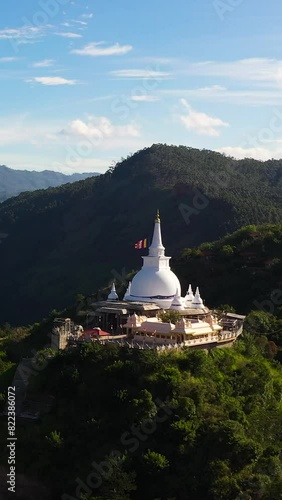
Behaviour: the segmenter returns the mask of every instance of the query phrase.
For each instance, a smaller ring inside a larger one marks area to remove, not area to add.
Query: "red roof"
[[[103,331],[99,328],[95,328],[93,329],[89,329],[84,331],[82,335],[82,337],[97,336],[107,336],[111,335],[107,332]]]

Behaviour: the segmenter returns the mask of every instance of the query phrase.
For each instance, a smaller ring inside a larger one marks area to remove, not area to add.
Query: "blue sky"
[[[247,156],[264,159],[282,157],[282,4],[276,0],[261,2],[254,0],[156,0],[137,2],[126,0],[24,0],[10,0],[0,7],[0,69],[1,91],[0,140],[0,163],[14,168],[34,170],[51,169],[67,173],[93,171],[104,172],[113,162],[153,143],[182,144],[193,147],[212,149],[240,158]]]

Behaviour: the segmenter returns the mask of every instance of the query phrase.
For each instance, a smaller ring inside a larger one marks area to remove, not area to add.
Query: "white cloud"
[[[91,19],[95,16],[94,15],[93,13],[88,13],[90,14],[82,14],[81,17],[83,19]]]
[[[43,85],[49,86],[68,85],[74,85],[78,83],[76,80],[70,80],[60,77],[34,77],[31,79],[25,81],[30,83],[34,82],[39,83]]]
[[[20,27],[22,28],[14,29],[8,29],[0,30],[0,39],[8,39],[27,38],[32,38],[40,33],[40,28],[36,27]]]
[[[90,151],[103,150],[105,151],[120,148],[125,148],[129,150],[133,150],[143,145],[139,129],[134,123],[130,123],[123,125],[115,125],[108,118],[103,116],[97,117],[89,116],[86,122],[80,119],[72,120],[66,127],[62,129],[59,135],[65,139],[67,143],[76,144],[75,139],[78,143],[77,149],[79,149],[79,145],[85,144],[87,149]]]
[[[272,149],[264,147],[252,147],[248,148],[240,147],[227,146],[217,149],[220,153],[224,153],[229,156],[231,156],[237,159],[252,158],[259,160],[264,161],[274,158],[275,159],[281,159],[282,155],[282,147],[277,149]]]
[[[67,38],[81,38],[82,36],[83,35],[71,32],[58,32],[54,34],[56,35]]]
[[[184,66],[183,72],[192,75],[219,77],[228,78],[234,80],[247,80],[255,82],[269,82],[276,85],[281,85],[282,81],[282,60],[265,58],[250,58],[234,61],[216,62],[218,61],[207,61],[195,63],[188,63],[186,67]]]
[[[87,22],[79,20],[72,20],[72,22],[85,26],[87,26]]]
[[[17,61],[19,59],[16,57],[1,57],[0,59],[0,63],[11,62]]]
[[[103,46],[105,42],[94,42],[86,45],[84,48],[70,51],[75,54],[93,56],[101,56],[122,55],[126,54],[134,48],[130,45],[120,45],[119,43],[106,47]]]
[[[132,96],[131,96],[130,100],[140,102],[155,102],[160,100],[160,98],[156,96],[150,95],[134,95]]]
[[[166,57],[150,56],[146,56],[141,58],[142,62],[145,63],[153,64],[157,66],[160,65],[169,65],[173,64],[177,62],[177,59],[172,57]]]
[[[0,31],[0,39],[5,39],[14,40],[17,44],[24,43],[29,43],[43,36],[52,26],[50,25],[46,25],[42,26],[24,26],[17,28],[7,28]]]
[[[89,117],[88,123],[78,119],[71,122],[66,129],[62,130],[63,135],[72,135],[81,136],[89,138],[96,138],[101,139],[104,137],[112,138],[113,137],[139,137],[140,134],[138,129],[134,124],[122,125],[113,125],[109,119],[105,117]]]
[[[213,136],[219,136],[220,134],[219,129],[222,127],[227,127],[230,125],[218,118],[209,115],[205,113],[194,110],[188,103],[185,99],[181,99],[181,104],[187,109],[188,113],[184,115],[182,113],[179,117],[180,120],[184,125],[186,129],[191,130],[200,135]]]
[[[172,75],[168,72],[156,71],[148,69],[142,70],[144,69],[125,69],[123,70],[116,70],[111,72],[112,75],[118,78],[139,79],[166,79],[168,78]]]
[[[44,59],[44,60],[36,62],[32,65],[33,67],[37,68],[48,67],[53,66],[53,65],[55,61],[52,59]]]
[[[193,99],[201,101],[208,101],[226,103],[224,102],[234,105],[254,106],[261,105],[282,105],[282,93],[278,88],[266,89],[253,88],[241,89],[229,89],[220,85],[215,85],[208,87],[187,89],[183,88],[175,89],[164,89],[159,91],[161,95],[174,96],[185,96],[188,100]]]

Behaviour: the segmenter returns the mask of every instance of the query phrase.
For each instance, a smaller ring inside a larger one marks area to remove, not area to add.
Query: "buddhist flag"
[[[140,249],[147,248],[147,239],[145,239],[138,241],[135,245],[135,249]]]

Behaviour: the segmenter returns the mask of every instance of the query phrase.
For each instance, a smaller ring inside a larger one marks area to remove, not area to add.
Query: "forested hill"
[[[40,171],[42,172],[23,170],[17,170],[9,168],[3,165],[0,165],[0,202],[26,191],[33,191],[37,189],[42,189],[59,186],[70,182],[74,182],[85,179],[92,176],[100,175],[94,172],[92,173],[86,173],[66,175],[59,172],[55,172],[50,170]]]
[[[1,285],[0,290],[0,322],[7,320],[13,323],[33,322],[55,307],[60,308],[72,302],[75,294],[79,292],[88,294],[107,282],[141,266],[141,252],[134,250],[134,243],[143,237],[151,237],[155,212],[158,207],[161,212],[163,237],[168,255],[175,255],[184,248],[196,246],[202,242],[214,240],[246,224],[276,223],[282,221],[282,161],[269,161],[264,163],[249,159],[237,161],[212,151],[202,151],[181,146],[154,145],[127,158],[103,175],[72,184],[46,190],[27,193],[6,201],[0,207],[0,233],[8,236],[1,239],[0,252]]]
[[[185,248],[174,261],[174,269],[181,278],[184,287],[187,282],[200,285],[202,295],[206,301],[207,305],[216,307],[221,304],[230,304],[242,313],[247,313],[251,310],[261,310],[282,317],[282,224],[272,225],[268,224],[261,226],[249,225],[215,242],[201,244],[198,248]]]
[[[17,491],[21,491],[21,482],[25,485],[24,498],[50,500],[85,498],[92,500],[240,500],[279,500],[282,495],[281,437],[282,433],[282,374],[281,365],[269,362],[259,343],[249,335],[238,341],[233,349],[213,349],[209,356],[203,351],[184,349],[178,352],[159,353],[155,350],[122,349],[110,343],[105,346],[95,343],[63,353],[50,359],[42,357],[46,366],[33,377],[28,389],[28,399],[42,408],[41,420],[28,425],[21,418],[17,422]],[[3,445],[0,450],[0,464],[7,465],[7,452]],[[7,432],[7,422],[3,420],[0,430],[4,438]],[[42,411],[49,406],[49,414]],[[80,496],[78,491],[87,495]]]

